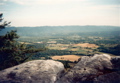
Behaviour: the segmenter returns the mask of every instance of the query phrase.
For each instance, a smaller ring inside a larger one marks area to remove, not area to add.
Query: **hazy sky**
[[[69,25],[105,25],[120,26],[120,0],[0,0],[0,12],[4,13],[4,20],[11,21],[11,26],[50,26],[55,26],[62,25],[60,26]]]

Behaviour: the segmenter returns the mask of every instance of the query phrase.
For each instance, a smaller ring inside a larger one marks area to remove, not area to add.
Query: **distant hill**
[[[98,33],[100,34],[101,32],[108,33],[108,32],[111,33],[117,33],[115,32],[119,33],[120,31],[120,27],[114,26],[41,26],[39,27],[10,27],[3,30],[2,31],[0,34],[1,35],[5,34],[7,31],[13,30],[17,30],[17,33],[21,36],[31,36],[29,37],[34,36],[55,36],[66,35],[76,33],[78,34],[79,33],[87,34],[92,32],[93,33]]]

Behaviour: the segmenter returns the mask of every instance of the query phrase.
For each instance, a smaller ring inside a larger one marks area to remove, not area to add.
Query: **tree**
[[[1,67],[0,65],[0,70],[10,67],[20,64],[29,60],[30,60],[30,57],[36,53],[42,51],[46,49],[41,49],[39,48],[37,49],[32,46],[27,46],[29,45],[19,43],[16,39],[20,38],[19,37],[16,32],[18,31],[12,30],[11,31],[6,33],[4,36],[0,36],[0,63]],[[4,29],[6,26],[10,24],[10,22],[5,21],[4,23],[0,25],[0,30]],[[2,15],[4,14],[0,14],[0,22],[2,22],[3,18],[2,20]]]
[[[0,30],[5,28],[5,26],[9,25],[11,22],[4,21],[4,23],[0,25]],[[3,13],[1,13],[0,16],[0,22],[2,22],[3,18],[2,19]]]

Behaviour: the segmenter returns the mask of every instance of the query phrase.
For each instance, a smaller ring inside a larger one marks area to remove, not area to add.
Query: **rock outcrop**
[[[120,57],[111,57],[110,55],[104,54],[96,54],[93,56],[83,56],[77,64],[67,72],[65,73],[63,73],[64,69],[64,67],[62,63],[56,61],[50,60],[36,60],[24,63],[20,65],[16,66],[0,71],[0,83],[120,83]]]
[[[78,63],[68,72],[63,76],[62,76],[60,80],[57,81],[57,83],[120,83],[120,57],[111,57],[110,55],[104,54],[96,54],[93,56],[88,57],[90,56],[88,56],[82,57]]]
[[[35,61],[30,61],[17,66],[15,66],[11,68],[6,69],[2,71],[0,71],[0,83],[54,83],[58,78],[59,80],[60,74],[64,71],[64,67],[62,63],[60,62],[55,61],[51,60],[33,60]]]

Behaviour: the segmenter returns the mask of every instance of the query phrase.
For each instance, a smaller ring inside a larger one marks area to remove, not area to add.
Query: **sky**
[[[4,21],[11,21],[11,26],[58,26],[75,25],[95,25],[100,26],[98,25],[107,26],[120,26],[120,0],[0,0],[0,13],[1,13],[5,14],[3,15]]]

